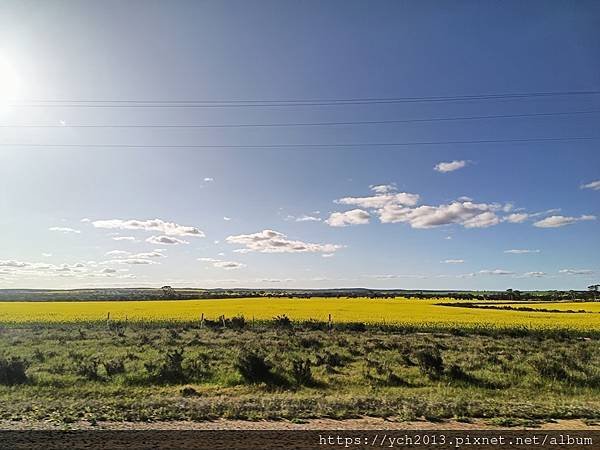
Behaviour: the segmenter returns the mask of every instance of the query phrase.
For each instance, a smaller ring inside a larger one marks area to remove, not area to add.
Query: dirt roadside
[[[483,419],[478,419],[468,422],[464,422],[453,420],[446,420],[435,422],[425,420],[413,421],[397,421],[371,417],[340,420],[330,419],[310,419],[300,423],[288,421],[250,421],[221,419],[213,421],[194,422],[184,421],[160,422],[98,422],[94,424],[86,421],[76,422],[69,424],[42,421],[38,422],[22,421],[0,421],[0,430],[145,430],[294,430],[485,430],[507,430],[531,429],[544,430],[600,430],[600,422],[585,422],[579,419],[550,421],[537,424],[526,424],[512,427],[494,425]]]

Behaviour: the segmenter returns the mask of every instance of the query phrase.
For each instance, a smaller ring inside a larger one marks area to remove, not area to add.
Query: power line
[[[453,96],[396,97],[372,98],[318,99],[254,100],[144,100],[134,99],[124,100],[120,99],[100,100],[95,99],[81,100],[66,99],[60,100],[29,100],[14,104],[11,106],[26,107],[63,107],[86,108],[215,108],[238,107],[274,107],[297,106],[323,106],[346,105],[374,104],[417,103],[493,100],[521,99],[547,97],[566,96],[599,95],[600,90],[590,90],[586,91],[568,91],[546,92],[512,93]]]
[[[241,128],[264,127],[291,127],[316,126],[370,125],[385,124],[416,123],[440,122],[501,119],[535,117],[543,117],[560,116],[593,114],[600,113],[600,110],[584,111],[512,114],[475,116],[443,117],[427,118],[401,119],[362,121],[317,122],[268,123],[242,124],[211,124],[199,125],[139,124],[127,125],[111,124],[87,125],[0,125],[0,128]]]
[[[381,143],[374,142],[366,143],[342,143],[288,144],[264,144],[259,145],[251,144],[236,144],[232,145],[226,144],[153,144],[146,145],[142,144],[56,144],[14,143],[0,143],[0,147],[8,147],[55,148],[84,148],[190,148],[188,149],[201,148],[324,148],[335,147],[339,148],[348,147],[375,147],[417,146],[440,145],[463,144],[481,144],[514,143],[549,142],[574,141],[586,141],[599,140],[600,136],[593,136],[589,137],[564,137],[542,138],[502,139],[468,140],[442,141],[393,142]]]

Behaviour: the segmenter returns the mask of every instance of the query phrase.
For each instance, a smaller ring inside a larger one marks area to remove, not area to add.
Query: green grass
[[[577,332],[548,332],[525,330],[458,330],[391,327],[340,327],[329,332],[323,323],[294,323],[292,328],[277,327],[273,322],[246,323],[240,330],[200,327],[197,323],[136,323],[24,324],[0,328],[0,357],[16,357],[28,362],[28,383],[0,387],[0,420],[47,420],[59,422],[114,420],[118,421],[199,420],[222,418],[303,420],[314,417],[348,418],[368,415],[406,420],[424,417],[526,421],[566,418],[600,419],[600,341],[597,336],[587,337]],[[252,383],[243,378],[237,366],[240,353],[248,350],[264,359],[270,371],[264,382]],[[164,354],[183,350],[180,374],[171,383],[163,366]],[[310,360],[311,382],[299,383],[294,374],[294,362]],[[441,368],[434,365],[435,355],[441,357]],[[106,365],[116,372],[109,375]]]

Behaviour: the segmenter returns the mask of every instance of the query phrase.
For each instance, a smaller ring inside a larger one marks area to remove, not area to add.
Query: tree
[[[600,288],[600,284],[594,284],[596,285],[592,285],[588,286],[588,290],[589,290],[592,292],[594,300],[596,300],[596,295]]]
[[[177,297],[177,295],[174,289],[170,286],[166,285],[161,288],[163,292],[163,297],[168,299],[172,299]]]

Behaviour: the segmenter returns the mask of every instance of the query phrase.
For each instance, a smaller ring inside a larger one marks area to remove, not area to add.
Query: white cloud
[[[479,271],[479,274],[488,275],[502,275],[500,276],[508,275],[512,275],[516,274],[514,272],[501,269],[495,269],[493,270],[485,269]]]
[[[213,182],[214,180],[214,178],[210,177],[206,177],[202,180],[205,182]]]
[[[508,250],[505,250],[504,253],[511,254],[523,254],[540,253],[540,250],[538,249],[530,250],[532,249],[512,249]]]
[[[219,268],[227,270],[240,269],[238,268],[246,267],[246,265],[242,263],[233,261],[226,261],[207,257],[198,258],[199,261],[211,263],[213,267]]]
[[[531,272],[527,272],[523,274],[523,277],[529,278],[531,277],[538,278],[546,276],[546,274],[545,272],[537,271],[533,271]]]
[[[294,219],[296,220],[294,221],[299,222],[317,221],[321,221],[322,219],[318,217],[309,215],[303,215]]]
[[[50,227],[49,230],[52,231],[66,233],[64,234],[71,233],[78,234],[82,231],[67,227]]]
[[[529,214],[525,213],[513,213],[506,217],[506,221],[510,222],[511,223],[521,223],[525,221],[529,218]]]
[[[582,221],[587,221],[594,220],[597,218],[592,215],[583,215],[579,217],[575,217],[558,215],[551,216],[536,222],[533,225],[540,228],[555,228],[573,224]]]
[[[127,251],[117,250],[113,250],[105,253],[106,256],[125,256],[130,254],[131,253]]]
[[[390,192],[391,189],[396,189],[391,185],[378,185],[370,187],[377,190],[377,195],[362,197],[346,197],[336,200],[335,203],[359,206],[378,216],[382,223],[407,223],[413,228],[432,228],[452,224],[458,224],[466,228],[484,228],[496,225],[505,220],[513,222],[520,222],[529,217],[516,214],[511,214],[508,218],[502,215],[513,209],[513,204],[487,203],[476,203],[470,198],[464,196],[449,204],[416,206],[419,200],[419,194],[400,193]],[[343,226],[353,223],[344,216],[351,212],[334,212],[326,222],[333,226]],[[352,210],[357,213],[361,211],[360,223],[368,223],[367,211],[361,210]]]
[[[463,160],[455,160],[450,162],[441,162],[437,164],[433,169],[437,171],[443,173],[451,172],[465,167],[467,165],[467,161]]]
[[[581,185],[580,187],[581,189],[585,189],[600,190],[600,180],[596,180],[586,184]]]
[[[31,265],[30,263],[12,260],[0,260],[0,267],[21,268],[26,267]]]
[[[156,231],[168,236],[189,236],[204,237],[205,235],[202,231],[195,227],[182,225],[172,222],[167,222],[160,219],[146,220],[137,220],[133,219],[129,220],[113,219],[108,220],[98,220],[92,222],[93,226],[97,228],[135,230],[152,231]]]
[[[165,257],[167,256],[162,253],[157,251],[152,251],[154,252],[146,252],[134,254],[131,255],[130,258],[138,259],[139,258],[158,258]]]
[[[324,258],[330,258],[334,256],[336,254],[332,253],[325,253],[321,255]]]
[[[111,238],[116,241],[124,241],[139,242],[135,237],[129,236],[119,236]]]
[[[396,191],[396,186],[393,184],[383,184],[379,185],[372,185],[370,186],[371,190],[377,194],[385,194],[390,193]]]
[[[408,274],[379,274],[377,275],[367,275],[367,277],[382,280],[386,280],[404,278],[408,278],[423,279],[428,278],[424,275]]]
[[[558,273],[569,275],[589,275],[594,273],[594,271],[593,270],[585,269],[562,269],[558,271],[560,272]]]
[[[246,248],[235,250],[235,252],[242,253],[252,252],[273,253],[282,253],[311,252],[332,253],[343,247],[342,246],[333,244],[307,243],[300,241],[289,240],[285,234],[271,230],[264,230],[259,232],[251,234],[230,236],[226,238],[226,242],[230,244],[235,244],[242,245]]]
[[[415,194],[402,192],[400,193],[388,193],[365,197],[346,197],[336,200],[335,203],[356,206],[368,209],[378,209],[390,204],[412,206],[416,205],[419,199],[419,195]]]
[[[52,253],[42,253],[42,256],[47,257],[51,257],[52,255]]]
[[[188,244],[189,242],[173,237],[167,236],[152,236],[148,238],[147,237],[146,242],[151,243],[156,245],[167,244],[171,245],[184,244]]]
[[[82,223],[86,223],[91,222],[91,219],[87,218],[82,218],[81,221]]]
[[[241,268],[246,266],[245,264],[237,262],[231,261],[220,261],[213,263],[213,266],[227,270],[229,270]]]
[[[359,209],[354,209],[349,211],[343,212],[335,212],[330,215],[330,217],[324,222],[333,227],[344,227],[349,225],[368,224],[369,222],[370,214],[366,211]]]
[[[100,272],[104,274],[110,274],[117,273],[117,270],[113,268],[105,268],[100,271]]]
[[[447,259],[440,262],[447,264],[460,264],[466,262],[462,259]]]
[[[152,260],[144,258],[124,258],[120,259],[115,259],[107,261],[102,262],[102,264],[120,264],[137,265],[141,265],[158,264],[158,263]]]
[[[379,212],[381,223],[395,223],[402,222],[409,223],[412,228],[417,228],[421,229],[430,228],[451,224],[459,224],[467,228],[483,228],[498,224],[501,221],[494,211],[498,210],[498,205],[494,204],[479,203],[479,204],[468,201],[462,202],[456,201],[450,204],[445,204],[437,206],[431,206],[425,205],[414,208],[403,207],[395,204],[391,204],[385,205]]]
[[[224,216],[223,219],[225,221],[231,221],[232,219],[230,217]]]

